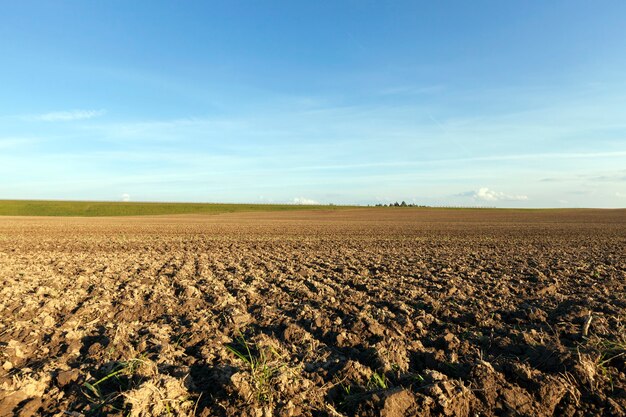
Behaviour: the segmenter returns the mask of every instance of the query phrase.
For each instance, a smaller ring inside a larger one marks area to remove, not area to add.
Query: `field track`
[[[199,416],[543,416],[626,415],[626,210],[470,210],[366,208],[356,209],[135,217],[74,218],[70,217],[0,217],[0,416],[194,415]]]

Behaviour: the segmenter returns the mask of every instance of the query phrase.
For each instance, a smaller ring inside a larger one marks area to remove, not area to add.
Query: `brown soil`
[[[64,415],[81,416],[117,415],[242,416],[541,416],[626,415],[626,210],[519,211],[391,209],[98,219],[58,218],[0,218],[0,416]]]

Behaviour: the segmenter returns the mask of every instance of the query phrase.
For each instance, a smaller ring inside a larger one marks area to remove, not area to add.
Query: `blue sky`
[[[363,204],[404,200],[421,204],[517,207],[626,207],[626,8],[624,1],[585,1],[298,2],[22,1],[0,4],[0,198],[13,198],[157,201],[276,202]]]

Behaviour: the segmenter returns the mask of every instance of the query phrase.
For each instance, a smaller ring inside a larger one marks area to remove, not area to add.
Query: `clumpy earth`
[[[626,405],[626,210],[517,211],[386,208],[330,211],[124,218],[0,218],[0,416],[386,416],[624,416]]]

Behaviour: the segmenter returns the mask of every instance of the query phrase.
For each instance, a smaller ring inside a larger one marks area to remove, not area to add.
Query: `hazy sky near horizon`
[[[277,202],[372,204],[399,200],[431,205],[474,205],[508,207],[625,207],[626,199],[626,1],[501,2],[497,1],[390,2],[198,1],[34,1],[2,2],[0,13],[0,199],[78,199],[152,201]]]

